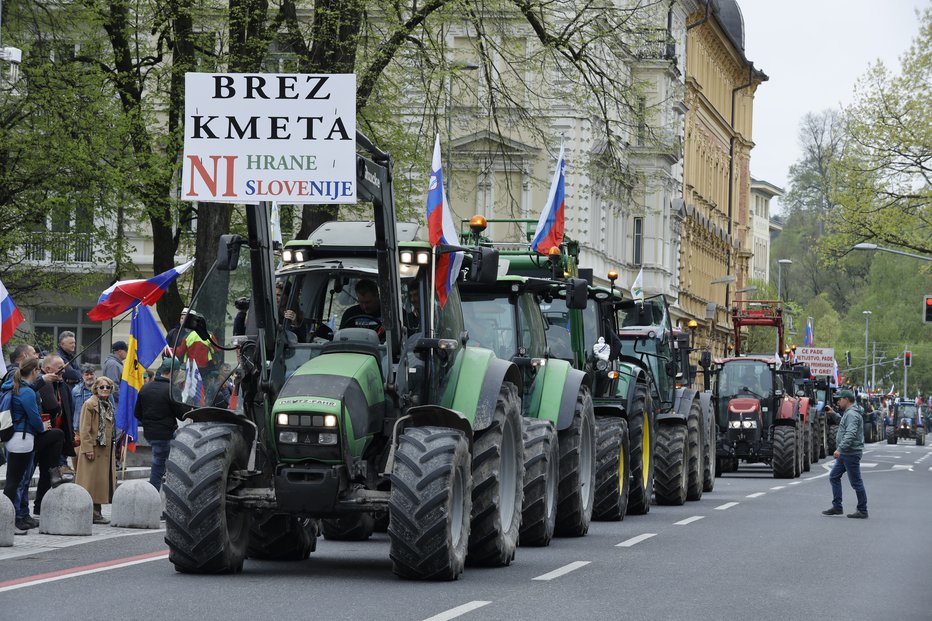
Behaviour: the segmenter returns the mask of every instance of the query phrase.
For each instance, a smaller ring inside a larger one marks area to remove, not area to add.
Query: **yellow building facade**
[[[680,324],[694,318],[700,325],[697,346],[711,349],[714,356],[728,352],[731,325],[728,311],[737,291],[746,286],[751,255],[750,215],[750,155],[752,147],[753,102],[756,89],[767,77],[746,58],[744,51],[744,27],[740,9],[734,0],[710,0],[690,17],[687,34],[683,205],[684,219],[680,258],[680,288],[678,309]]]

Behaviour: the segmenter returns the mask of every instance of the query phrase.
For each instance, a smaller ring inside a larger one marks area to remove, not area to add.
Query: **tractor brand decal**
[[[316,405],[333,408],[338,407],[339,402],[326,399],[314,398],[295,397],[291,398],[279,399],[279,404],[290,404],[294,405],[299,404],[312,405]]]

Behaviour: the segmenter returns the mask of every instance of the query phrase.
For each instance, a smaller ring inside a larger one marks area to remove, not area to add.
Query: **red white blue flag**
[[[564,171],[565,167],[564,146],[561,141],[560,152],[546,204],[537,224],[535,235],[531,243],[532,251],[547,255],[552,247],[560,247],[563,242],[565,227],[564,213],[565,209],[565,188]]]
[[[807,321],[804,342],[804,347],[813,347],[813,321],[810,316]]]
[[[103,292],[99,298],[98,303],[87,315],[91,320],[100,321],[111,319],[133,308],[139,304],[152,305],[166,292],[171,284],[183,273],[193,266],[195,260],[191,260],[183,265],[173,268],[146,280],[141,279],[121,281],[115,283]]]
[[[447,197],[444,190],[439,133],[436,138],[431,167],[427,200],[427,217],[430,246],[434,247],[443,244],[458,246],[459,242]],[[441,308],[445,305],[447,297],[460,270],[463,258],[461,252],[437,254],[435,273],[436,290]]]
[[[0,283],[0,346],[4,345],[11,339],[16,328],[24,321],[24,317],[12,299],[1,280]]]

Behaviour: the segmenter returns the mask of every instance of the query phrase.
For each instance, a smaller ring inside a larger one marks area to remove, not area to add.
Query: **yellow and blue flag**
[[[116,427],[126,434],[129,441],[134,443],[138,437],[138,422],[135,416],[135,406],[139,391],[143,385],[146,370],[161,353],[167,344],[165,338],[154,319],[148,307],[139,305],[133,309],[127,355],[124,364],[120,387],[120,397],[117,409]]]

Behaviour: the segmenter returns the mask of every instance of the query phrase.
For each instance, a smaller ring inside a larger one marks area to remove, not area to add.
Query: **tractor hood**
[[[759,400],[751,398],[733,398],[728,404],[729,412],[732,412],[742,414],[759,412],[760,408]]]

